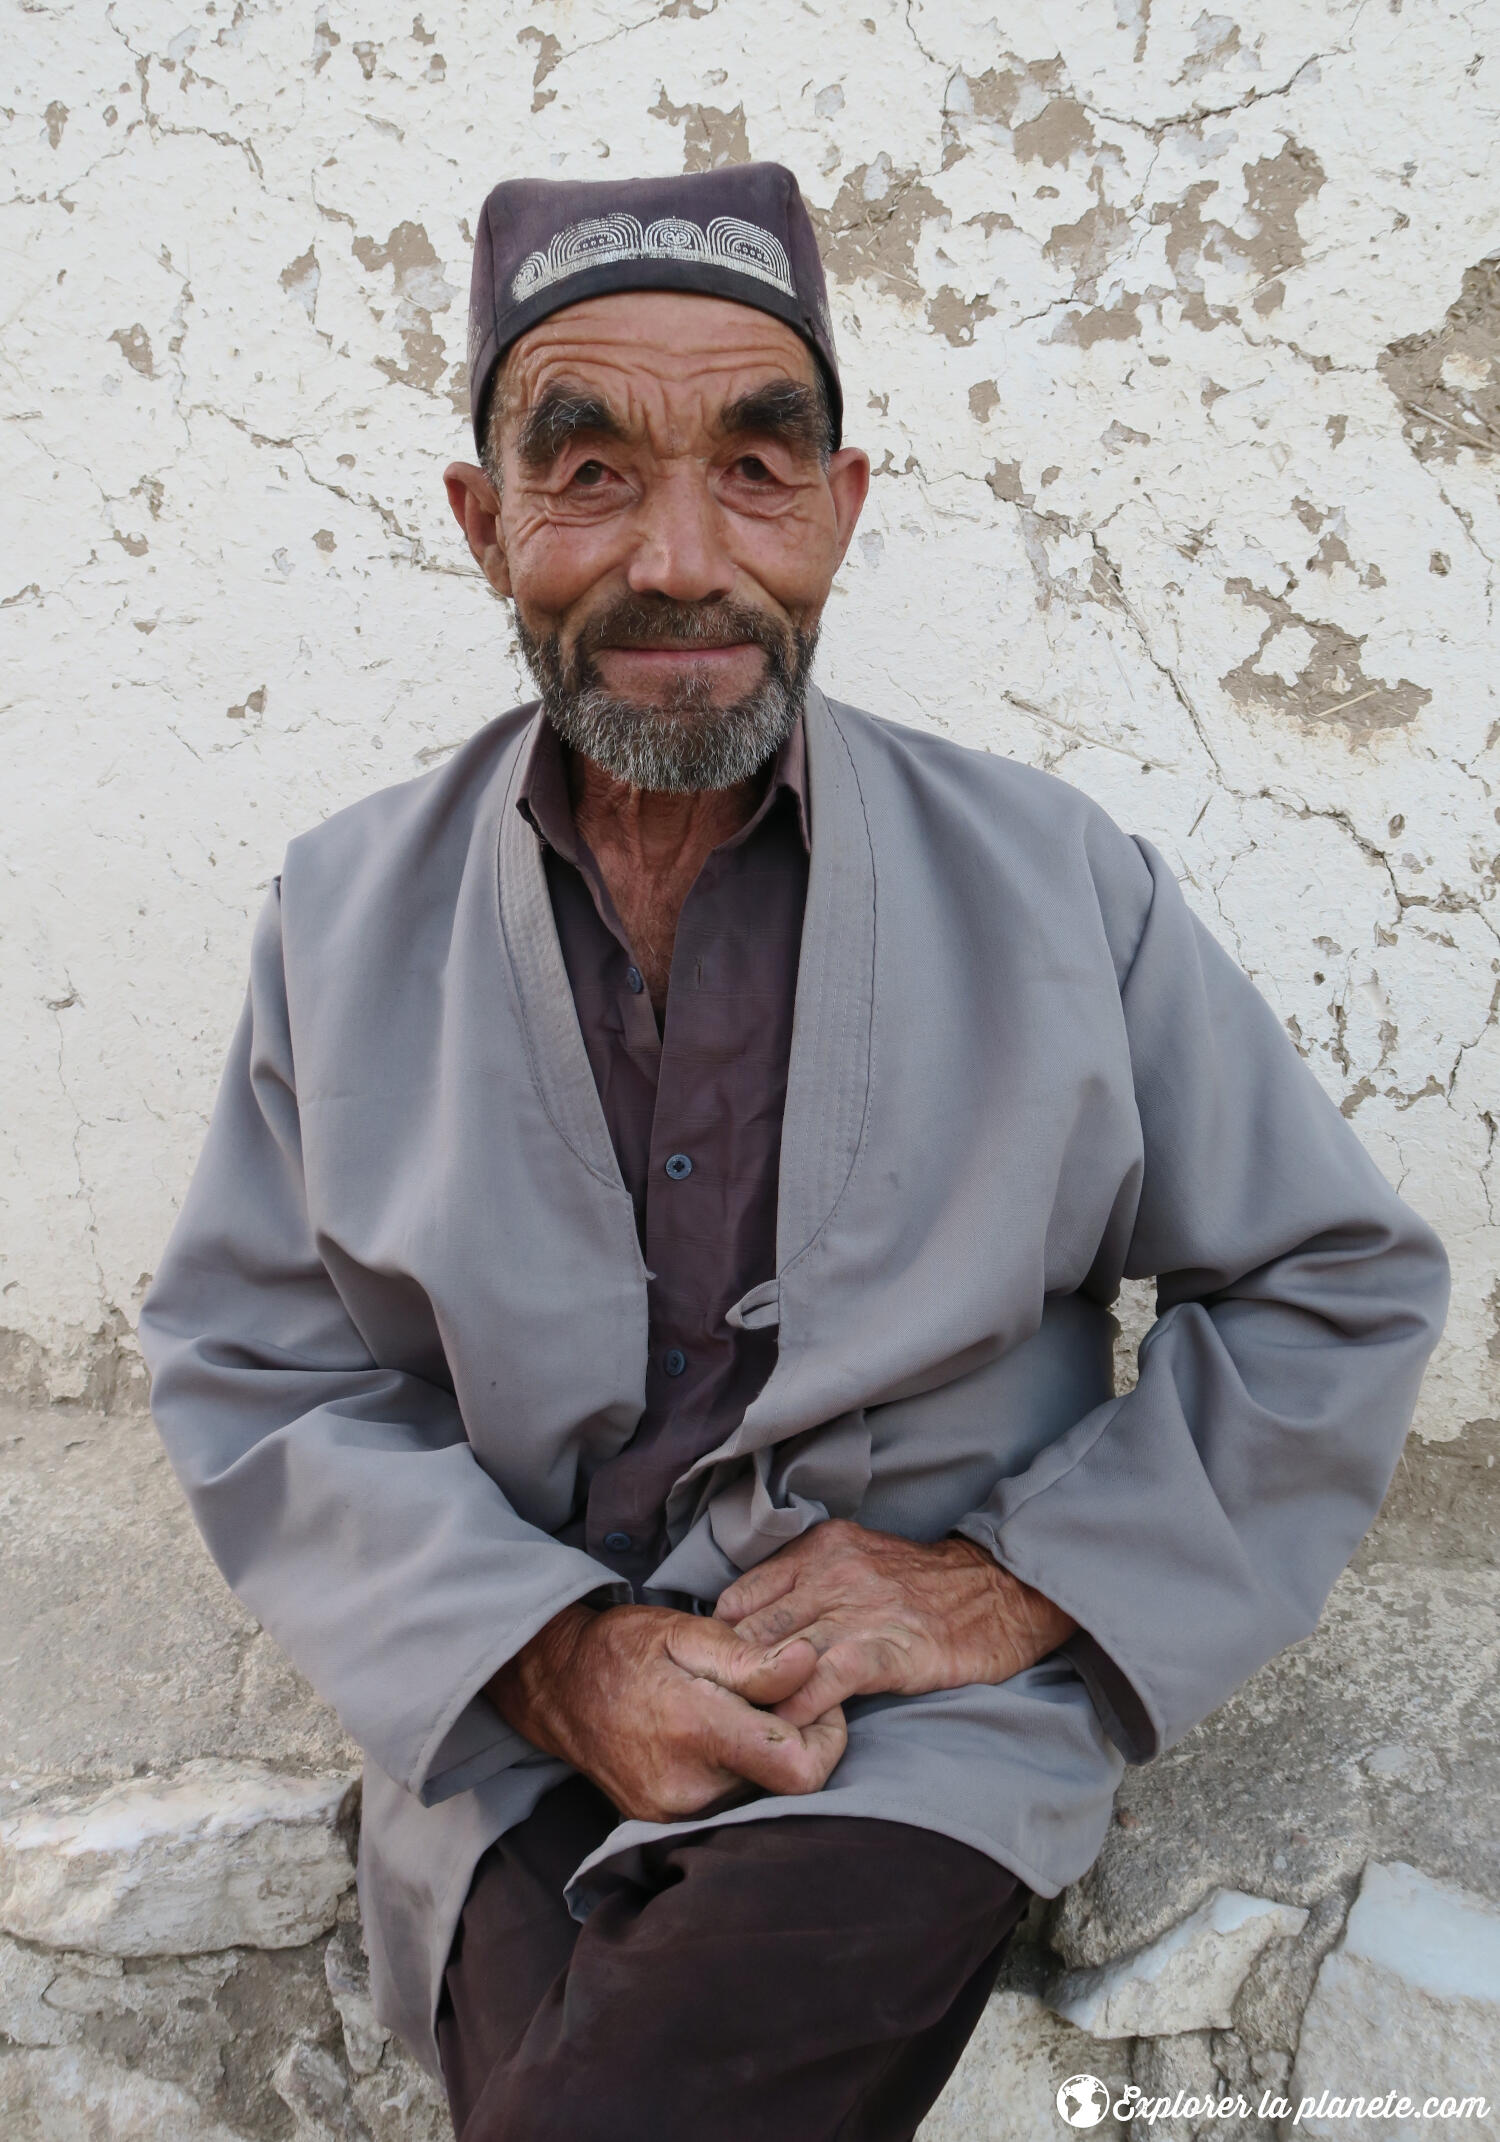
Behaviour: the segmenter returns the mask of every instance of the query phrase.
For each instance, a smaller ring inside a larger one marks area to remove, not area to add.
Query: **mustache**
[[[616,600],[582,627],[567,658],[568,682],[575,690],[592,681],[595,657],[609,647],[653,647],[665,643],[685,647],[750,643],[762,648],[778,667],[788,666],[794,640],[792,631],[762,610],[730,600],[683,604],[664,597],[647,600],[627,595]]]

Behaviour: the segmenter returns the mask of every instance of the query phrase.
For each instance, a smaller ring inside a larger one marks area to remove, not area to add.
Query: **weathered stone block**
[[[0,1824],[0,1929],[32,1942],[113,1956],[158,1956],[241,1947],[297,1947],[330,1928],[354,1873],[338,1818],[351,1781],[347,1776],[298,1779],[255,1765],[206,1760],[189,1764],[173,1779],[131,1781],[88,1799],[65,1799],[25,1808]]]
[[[248,2138],[210,2118],[186,2091],[73,2049],[0,2054],[0,2132],[7,2142],[250,2142]]]
[[[1302,2019],[1320,1965],[1342,1931],[1348,1904],[1342,1891],[1335,1891],[1311,1907],[1303,1930],[1296,1938],[1271,1941],[1252,1967],[1234,2004],[1234,2026],[1242,2040],[1261,2049],[1264,2074],[1279,2084],[1285,2080],[1299,2039]],[[1280,2064],[1265,2065],[1272,2052],[1280,2057]]]
[[[353,2082],[350,2099],[370,2132],[371,2142],[452,2142],[452,2125],[443,2087],[393,2044],[388,2046],[378,2070]]]
[[[1419,2107],[1425,2099],[1484,2095],[1493,2115],[1500,2106],[1500,1912],[1474,1893],[1433,1881],[1403,1862],[1368,1866],[1341,1941],[1322,1962],[1303,2024],[1292,2080],[1293,2099],[1410,2097]],[[1331,2105],[1326,2116],[1311,2112],[1300,2122],[1300,2132],[1355,2142],[1378,2136],[1478,2132],[1481,2123],[1429,2117],[1419,2122],[1337,2112]]]
[[[958,2067],[920,2131],[920,2142],[1053,2142],[1068,2132],[1057,2112],[1056,2095],[1060,2084],[1082,2072],[1101,2081],[1113,2106],[1129,2080],[1124,2046],[1096,2041],[1054,2016],[1034,1993],[1003,1989],[991,2000]],[[1123,2130],[1110,2114],[1089,2131],[1102,2142],[1113,2142]]]
[[[1067,2020],[1101,2038],[1156,2036],[1229,2027],[1234,2000],[1252,1965],[1271,1940],[1298,1935],[1307,1920],[1306,1910],[1221,1888],[1178,1925],[1148,1945],[1096,1969],[1068,1973],[1053,1987],[1050,2005]]]
[[[291,2046],[276,2067],[272,2080],[277,2093],[292,2114],[296,2125],[296,2142],[370,2142],[369,2132],[350,2101],[348,2080],[334,2059],[319,2048],[300,2041]]]
[[[44,1997],[57,1974],[59,1960],[53,1955],[0,1938],[0,2038],[22,2047],[43,2047],[64,2043],[73,2033],[66,2018],[48,2005]]]
[[[375,2072],[390,2041],[388,2032],[376,2021],[370,1994],[369,1966],[355,1924],[343,1924],[336,1929],[323,1955],[327,1986],[342,2023],[346,2058],[352,2075],[362,2077]]]
[[[1217,2123],[1217,2118],[1202,2111],[1204,2105],[1217,2102],[1224,2093],[1223,2081],[1215,2066],[1209,2034],[1200,2030],[1159,2038],[1141,2038],[1131,2048],[1132,2081],[1141,2093],[1140,2101],[1153,2109],[1146,2115],[1135,2115],[1155,2142],[1194,2142],[1199,2129]],[[1165,2105],[1197,2105],[1198,2111],[1176,2114],[1160,2109]]]

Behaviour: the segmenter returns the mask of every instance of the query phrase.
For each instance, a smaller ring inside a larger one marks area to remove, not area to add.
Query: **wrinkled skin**
[[[812,388],[815,360],[789,326],[748,306],[693,294],[638,292],[589,300],[551,315],[518,340],[504,364],[499,493],[481,468],[455,462],[444,474],[450,505],[490,586],[512,601],[533,639],[556,637],[565,660],[585,627],[625,594],[683,604],[731,603],[758,611],[781,637],[815,628],[868,492],[869,458],[849,447],[824,460],[815,446],[759,430],[724,430],[720,413],[760,389],[785,382]],[[575,764],[574,813],[606,879],[658,1012],[664,1003],[677,917],[706,856],[754,814],[761,784],[678,796],[634,789],[586,761]],[[620,698],[659,704],[690,679],[717,705],[726,707],[762,681],[767,655],[751,641],[675,646],[666,632],[656,646],[603,647],[595,661],[601,680]],[[621,435],[582,430],[540,466],[520,450],[526,418],[551,390],[597,395],[616,416]]]
[[[841,1520],[818,1525],[739,1578],[720,1596],[715,1614],[751,1645],[770,1645],[773,1662],[799,1655],[810,1644],[818,1661],[798,1690],[775,1706],[779,1717],[799,1727],[853,1696],[890,1692],[913,1694],[977,1683],[1000,1683],[1047,1654],[1072,1634],[1074,1623],[1049,1601],[999,1566],[983,1548],[961,1537],[918,1543]]]
[[[489,1693],[503,1717],[545,1752],[560,1756],[592,1779],[625,1815],[665,1823],[741,1797],[747,1786],[791,1795],[821,1788],[845,1750],[844,1714],[835,1704],[794,1726],[771,1708],[804,1687],[818,1660],[811,1644],[754,1647],[714,1620],[652,1607],[622,1606],[599,1612],[577,1605],[554,1618],[492,1681]]]

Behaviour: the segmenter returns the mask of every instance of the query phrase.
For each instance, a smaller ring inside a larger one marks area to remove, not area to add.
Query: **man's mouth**
[[[696,640],[684,641],[663,640],[611,643],[600,651],[615,654],[675,657],[688,659],[732,653],[757,643],[740,638],[717,641]]]
[[[741,677],[748,688],[752,668],[757,675],[764,663],[764,650],[755,642],[747,639],[686,641],[663,639],[647,642],[633,641],[606,645],[599,650],[597,659],[606,677],[612,676],[620,686],[631,680],[649,687],[652,683],[694,677],[705,680],[719,676],[728,679]]]

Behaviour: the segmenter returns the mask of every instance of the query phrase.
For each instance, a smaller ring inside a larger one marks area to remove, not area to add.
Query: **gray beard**
[[[516,615],[516,629],[523,656],[540,692],[542,711],[562,741],[617,779],[640,789],[670,793],[725,790],[749,779],[775,757],[801,718],[817,632],[792,634],[790,646],[759,613],[716,607],[620,605],[588,635],[595,645],[607,644],[608,631],[635,624],[639,637],[665,629],[684,642],[721,638],[726,618],[766,650],[766,671],[758,687],[725,709],[712,706],[708,687],[689,682],[663,704],[616,699],[597,678],[590,648],[582,645],[565,664],[556,635],[539,641]]]

